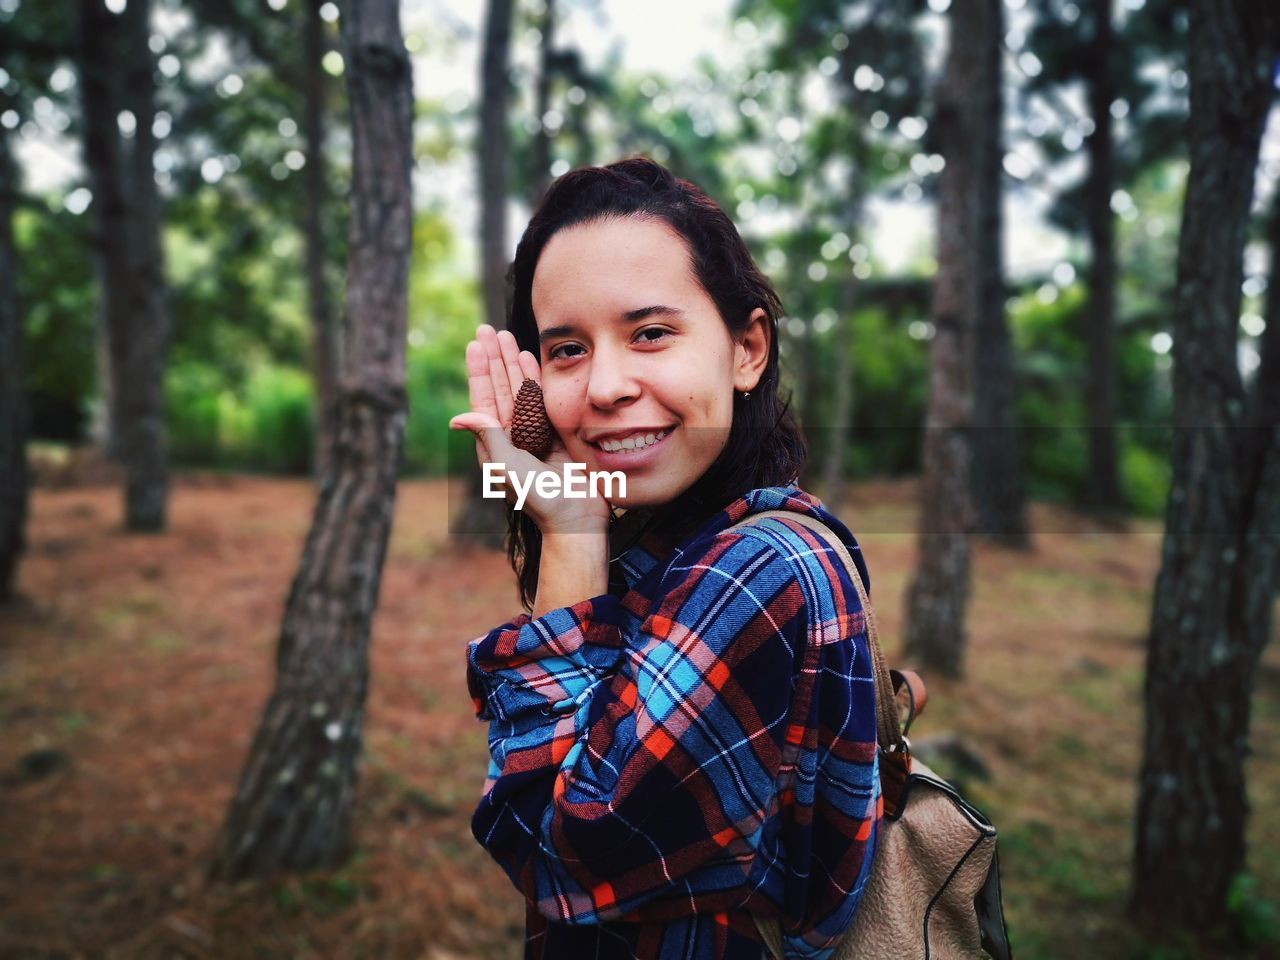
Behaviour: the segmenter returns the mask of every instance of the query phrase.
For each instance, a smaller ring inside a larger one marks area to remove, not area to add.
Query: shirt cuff
[[[467,644],[467,683],[478,720],[510,719],[515,715],[534,709],[545,715],[571,711],[595,683],[616,669],[623,649],[622,630],[626,614],[618,597],[607,593],[554,609],[535,619],[525,612]]]

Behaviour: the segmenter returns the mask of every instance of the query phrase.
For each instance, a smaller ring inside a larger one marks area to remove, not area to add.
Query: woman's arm
[[[542,540],[538,582],[532,617],[537,618],[559,607],[566,607],[585,599],[606,593],[608,585],[608,542],[606,536],[583,533],[553,534],[543,534]]]

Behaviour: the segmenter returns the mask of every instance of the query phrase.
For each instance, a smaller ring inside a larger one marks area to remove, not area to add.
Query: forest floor
[[[487,960],[521,956],[521,899],[469,833],[486,765],[485,728],[473,717],[462,670],[464,642],[520,611],[504,554],[451,545],[446,535],[447,496],[440,480],[402,483],[371,644],[371,676],[356,824],[357,854],[345,868],[300,878],[206,886],[202,873],[273,679],[275,646],[283,604],[311,516],[315,489],[306,481],[182,473],[174,481],[169,532],[147,537],[122,535],[118,492],[107,485],[37,490],[17,605],[0,620],[0,957],[367,957]],[[1144,521],[1107,531],[1055,506],[1034,506],[1035,551],[1025,554],[976,544],[967,679],[953,683],[929,677],[930,708],[913,732],[918,738],[953,731],[981,757],[991,777],[962,781],[970,799],[998,824],[1007,916],[1018,958],[1223,957],[1222,951],[1146,948],[1122,921],[1140,745],[1144,643],[1160,546],[1158,524]],[[1280,645],[1272,643],[1257,679],[1248,773],[1252,810],[1248,833],[1252,884],[1241,896],[1242,919],[1274,930],[1280,868]],[[898,660],[904,596],[916,552],[914,485],[897,481],[858,484],[838,512],[865,548],[889,660]],[[37,750],[60,750],[67,763],[43,775],[24,772],[21,759]],[[1240,955],[1276,956],[1274,943]]]

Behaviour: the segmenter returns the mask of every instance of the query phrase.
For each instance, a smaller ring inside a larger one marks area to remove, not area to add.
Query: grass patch
[[[59,716],[56,721],[56,728],[60,734],[69,735],[79,732],[89,725],[91,718],[86,714],[80,711],[72,711]]]

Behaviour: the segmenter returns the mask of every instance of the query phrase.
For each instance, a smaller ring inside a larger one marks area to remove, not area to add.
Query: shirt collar
[[[769,510],[788,510],[814,517],[828,525],[848,544],[855,543],[852,534],[842,522],[825,508],[820,500],[804,490],[793,480],[789,484],[754,489],[734,500],[693,530],[681,536],[654,530],[647,531],[611,564],[611,585],[623,589],[634,589],[636,584],[660,564],[664,564],[675,550],[716,534],[752,514]],[[614,576],[615,567],[621,578]]]

